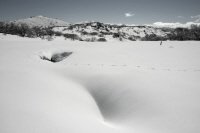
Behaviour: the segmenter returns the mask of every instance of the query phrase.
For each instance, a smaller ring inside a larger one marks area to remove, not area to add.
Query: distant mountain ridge
[[[30,18],[7,22],[0,22],[0,33],[11,34],[22,36],[32,37],[51,38],[50,40],[58,36],[63,37],[66,39],[76,40],[83,41],[91,41],[89,42],[98,41],[110,41],[114,40],[125,41],[127,40],[132,41],[140,40],[138,41],[150,41],[171,40],[200,40],[200,24],[196,23],[187,23],[187,25],[181,25],[178,23],[172,24],[174,23],[156,23],[153,25],[141,25],[143,26],[129,25],[109,24],[98,22],[84,22],[75,24],[71,24],[61,20],[57,19],[50,18],[42,16],[29,17]]]
[[[26,24],[31,27],[46,27],[61,26],[67,26],[70,24],[66,22],[58,19],[56,19],[45,17],[41,15],[37,16],[34,16],[29,18],[16,20],[15,21],[11,21],[8,23],[13,23],[17,25],[24,24]]]

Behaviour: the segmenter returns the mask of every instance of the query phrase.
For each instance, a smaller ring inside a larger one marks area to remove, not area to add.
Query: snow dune
[[[56,133],[63,133],[65,132],[76,133],[80,132],[115,133],[182,133],[199,132],[200,121],[199,117],[200,107],[199,103],[200,85],[200,63],[198,59],[200,50],[199,42],[164,42],[161,47],[158,42],[115,42],[95,43],[63,41],[62,39],[49,42],[44,40],[36,39],[21,38],[9,35],[5,36],[1,35],[0,44],[0,74],[0,126],[0,132],[5,133],[15,132],[16,133]],[[54,53],[61,53],[64,52],[74,52],[72,54],[60,62],[54,63],[41,59],[40,56],[43,55],[51,57]]]

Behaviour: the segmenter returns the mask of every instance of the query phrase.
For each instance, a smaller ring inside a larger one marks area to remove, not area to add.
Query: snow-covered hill
[[[94,37],[98,38],[105,37],[107,41],[108,40],[115,38],[120,38],[130,40],[137,40],[142,38],[146,36],[146,35],[150,35],[154,34],[154,35],[162,37],[166,36],[166,33],[159,28],[155,28],[150,26],[134,26],[118,25],[114,25],[97,22],[87,22],[85,23],[77,24],[73,24],[68,27],[54,27],[53,30],[65,34],[76,34],[80,36],[83,39]]]
[[[184,24],[176,23],[166,23],[158,22],[151,25],[144,25],[140,26],[134,25],[126,25],[108,24],[100,22],[85,22],[72,24],[56,19],[49,18],[41,16],[37,16],[29,18],[13,21],[8,22],[10,23],[0,23],[0,33],[3,33],[23,36],[32,37],[39,37],[44,38],[44,36],[62,36],[68,39],[84,41],[111,41],[115,40],[126,41],[135,41],[137,40],[148,41],[175,40],[200,40],[200,23],[188,23]],[[21,24],[26,24],[24,25]]]
[[[26,24],[31,27],[36,27],[34,26],[41,27],[47,27],[62,26],[68,26],[69,23],[66,22],[58,19],[55,19],[46,17],[39,15],[41,16],[36,16],[24,19],[17,20],[13,21],[10,21],[11,24],[11,22],[17,25],[24,24]]]

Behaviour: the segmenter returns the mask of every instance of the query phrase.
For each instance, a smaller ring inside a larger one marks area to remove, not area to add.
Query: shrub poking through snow
[[[105,42],[108,41],[104,38],[99,38],[98,41],[101,42]]]
[[[93,38],[87,38],[83,41],[91,42],[95,42],[97,40],[96,37],[91,37]]]
[[[75,34],[64,34],[65,39],[68,39],[66,38],[73,40],[79,40],[79,36]]]
[[[62,52],[64,53],[59,53],[52,55],[51,60],[53,62],[59,62],[63,60],[68,57],[68,56],[72,54],[72,52]]]
[[[136,41],[134,37],[133,36],[129,36],[131,37],[128,37],[128,40],[132,41]]]
[[[41,59],[49,61],[54,62],[54,63],[59,62],[63,60],[72,54],[72,52],[63,52],[61,53],[57,53],[53,54],[50,58],[44,55],[39,57],[41,58]]]

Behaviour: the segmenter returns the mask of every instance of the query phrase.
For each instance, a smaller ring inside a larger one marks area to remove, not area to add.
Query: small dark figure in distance
[[[162,41],[161,40],[160,45],[162,45]]]

